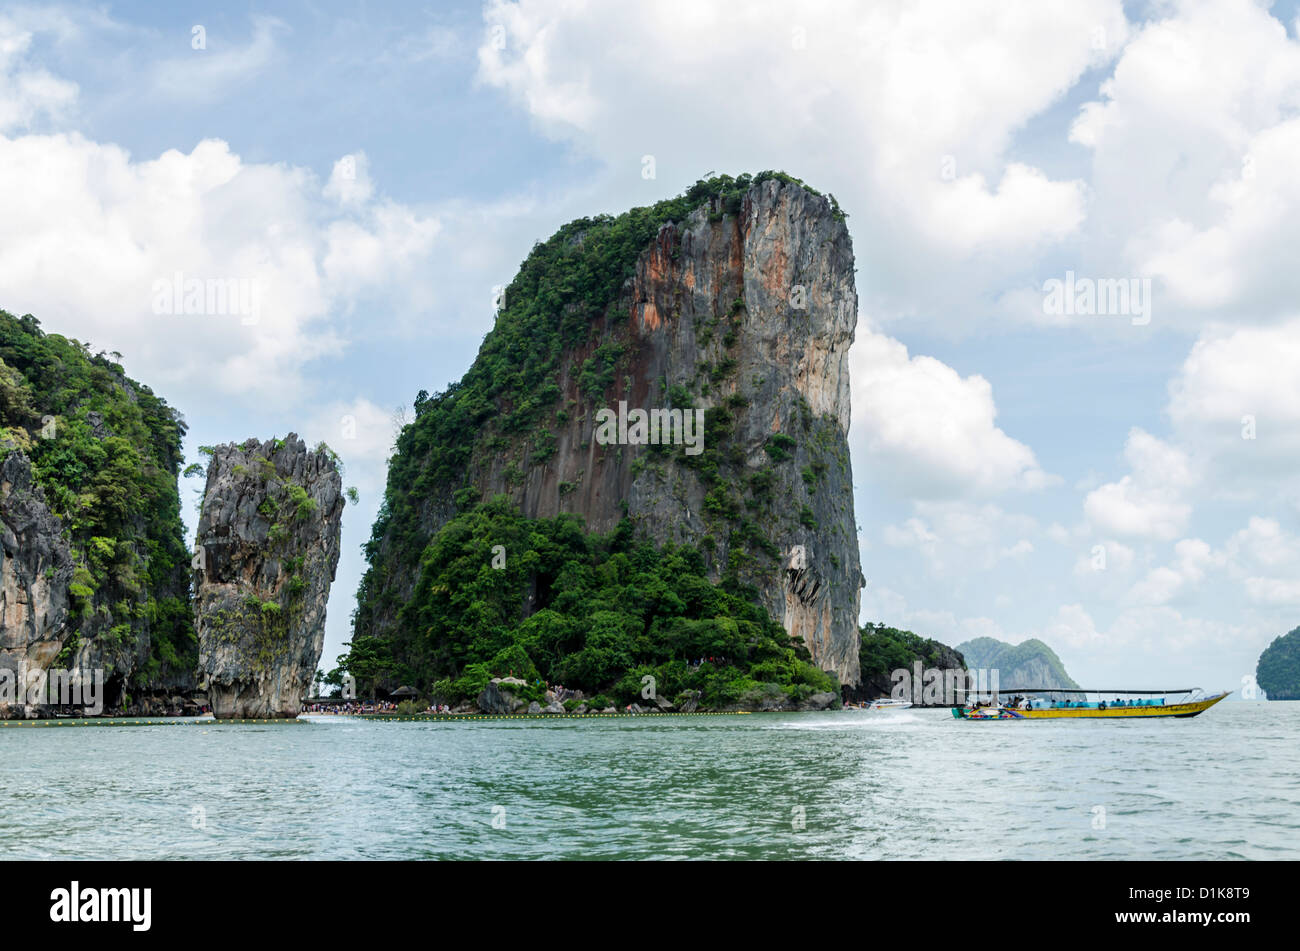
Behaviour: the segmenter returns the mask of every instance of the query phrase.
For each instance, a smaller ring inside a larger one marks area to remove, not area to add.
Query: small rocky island
[[[323,444],[312,451],[292,432],[286,439],[223,445],[212,449],[194,556],[196,626],[199,645],[199,670],[216,718],[297,717],[322,652],[327,599],[339,559],[341,514],[345,502],[337,457]]]
[[[1013,645],[990,637],[979,637],[958,645],[956,650],[963,655],[968,666],[973,669],[998,670],[1000,687],[1043,688],[1061,688],[1076,689],[1080,686],[1069,676],[1056,653],[1044,642],[1032,638]]]
[[[681,709],[697,698],[701,709],[799,709],[838,701],[840,686],[859,682],[860,570],[847,435],[851,405],[848,354],[858,320],[852,244],[839,203],[782,172],[702,179],[682,195],[618,215],[577,219],[534,247],[504,294],[494,325],[464,377],[439,394],[417,393],[414,418],[398,436],[357,602],[348,667],[364,694],[411,684],[446,705],[553,704],[555,699],[487,688],[491,679],[513,676],[581,691],[589,708],[643,706],[643,677],[654,683],[655,695]]]
[[[1257,664],[1256,681],[1265,692],[1268,700],[1300,700],[1300,626],[1286,634],[1278,637],[1262,652]]]

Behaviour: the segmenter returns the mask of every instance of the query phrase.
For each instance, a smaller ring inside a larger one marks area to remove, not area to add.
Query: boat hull
[[[1176,717],[1183,718],[1197,716],[1226,697],[1229,692],[1224,692],[1214,696],[1188,702],[1155,706],[1107,706],[1106,710],[1093,707],[1052,708],[1023,710],[1004,708],[988,708],[972,711],[959,707],[952,708],[953,716],[958,719],[975,720],[1090,719]]]

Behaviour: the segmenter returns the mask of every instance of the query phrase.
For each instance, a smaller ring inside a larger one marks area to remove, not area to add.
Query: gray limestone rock
[[[12,694],[0,693],[0,718],[34,716],[39,714],[38,705],[26,704],[21,677],[47,670],[69,636],[69,587],[73,573],[73,563],[60,519],[50,512],[41,489],[35,484],[29,460],[21,451],[12,450],[0,465],[0,671],[7,671]]]
[[[293,433],[285,439],[218,446],[210,462],[196,546],[196,626],[199,642],[199,668],[217,718],[295,717],[310,686],[323,646],[326,604],[339,557],[341,515],[344,503],[340,473],[331,452],[323,448],[312,451]]]

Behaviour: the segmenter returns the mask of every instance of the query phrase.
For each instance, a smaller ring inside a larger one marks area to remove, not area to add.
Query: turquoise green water
[[[943,710],[592,720],[502,720],[426,723],[321,718],[306,725],[206,725],[106,728],[0,729],[0,836],[7,858],[893,858],[1155,858],[1159,859],[1300,858],[1300,703],[1223,703],[1193,720],[958,722]]]

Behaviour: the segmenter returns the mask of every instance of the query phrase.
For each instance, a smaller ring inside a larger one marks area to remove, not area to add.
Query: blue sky
[[[1263,646],[1300,622],[1300,533],[1295,475],[1300,459],[1300,328],[1293,251],[1300,226],[1300,59],[1293,3],[1157,2],[786,4],[489,2],[485,4],[16,4],[0,14],[0,307],[37,314],[47,328],[123,353],[126,368],[187,414],[188,447],[295,431],[338,449],[363,500],[344,515],[344,554],[330,603],[324,664],[342,651],[368,530],[381,497],[395,410],[461,376],[490,325],[492,287],[507,283],[532,244],[575,216],[618,211],[677,193],[706,172],[783,169],[840,199],[858,255],[859,331],[851,357],[854,415],[851,437],[864,576],[863,620],[884,620],[954,644],[973,636],[1046,639],[1078,680],[1100,685],[1241,687]],[[259,320],[153,314],[149,287],[177,271],[204,278],[251,277],[263,290]],[[1049,314],[1042,287],[1070,271],[1089,280],[1150,280],[1152,320]],[[192,528],[194,483],[182,485]]]

